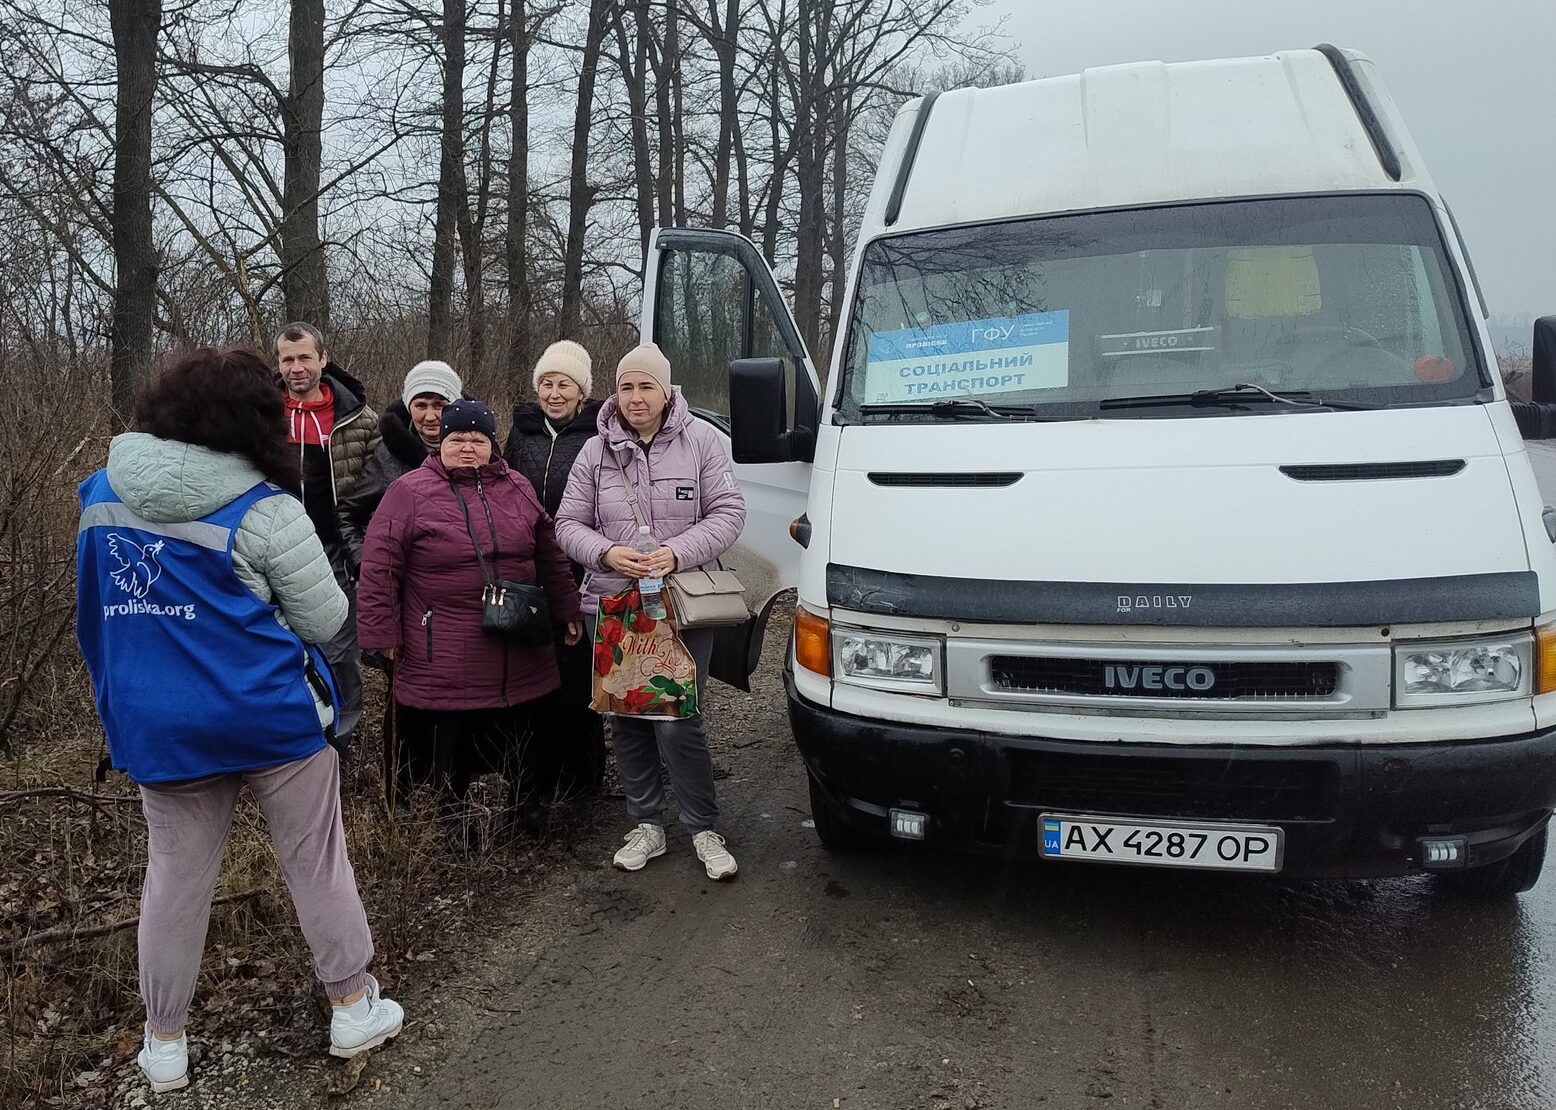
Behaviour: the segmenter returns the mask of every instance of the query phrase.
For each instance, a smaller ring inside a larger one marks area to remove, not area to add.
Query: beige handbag
[[[665,578],[662,592],[667,600],[671,619],[679,631],[735,626],[746,623],[751,617],[743,596],[743,585],[732,571],[720,568],[711,571],[697,570],[674,572]],[[623,477],[628,501],[634,517],[640,527],[647,526],[640,508],[635,485],[616,453],[606,446]]]
[[[733,572],[722,568],[711,571],[697,570],[673,573],[666,578],[663,591],[668,598],[672,615],[678,628],[684,630],[742,625],[751,618],[743,597],[743,586]]]

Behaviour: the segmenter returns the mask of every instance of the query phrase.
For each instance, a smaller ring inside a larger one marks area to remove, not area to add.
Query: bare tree
[[[283,215],[280,238],[283,293],[287,315],[326,327],[329,322],[329,296],[326,261],[319,230],[319,199],[321,188],[325,50],[324,46],[325,0],[291,0],[289,38],[290,74],[288,92],[281,102],[284,153]]]
[[[529,216],[529,158],[528,65],[532,32],[529,0],[514,0],[509,22],[511,61],[510,99],[510,150],[507,167],[508,205],[505,251],[508,299],[509,359],[516,371],[528,365],[532,341],[532,299],[529,285],[527,240]]]
[[[451,344],[452,297],[458,213],[466,201],[467,184],[464,161],[465,0],[443,0],[441,32],[442,52],[442,118],[440,167],[437,191],[428,315],[427,358],[446,358]]]
[[[564,250],[559,328],[564,335],[577,332],[581,317],[586,224],[596,191],[589,179],[588,167],[590,135],[598,61],[610,21],[617,16],[614,0],[589,0],[588,24],[581,58],[573,126],[569,178],[567,231]]]
[[[152,224],[151,195],[152,114],[157,81],[156,47],[161,21],[161,0],[110,0],[110,18],[117,70],[112,231],[116,274],[110,366],[114,410],[122,421],[128,417],[136,387],[150,360],[158,267]]]

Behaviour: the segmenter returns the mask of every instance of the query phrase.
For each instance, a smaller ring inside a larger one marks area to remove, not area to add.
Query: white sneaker
[[[625,845],[614,854],[613,863],[616,868],[627,871],[635,871],[643,869],[650,860],[666,853],[666,836],[662,826],[645,822],[638,825],[624,837]]]
[[[693,835],[693,841],[698,857],[704,864],[708,877],[715,880],[722,880],[735,876],[738,870],[737,864],[732,854],[727,850],[724,838],[719,834],[710,830],[706,830]]]
[[[353,1004],[333,1006],[330,1030],[331,1043],[330,1054],[337,1057],[350,1058],[379,1046],[400,1033],[404,1019],[403,1008],[396,1002],[381,996],[378,981],[368,974],[363,997]]]
[[[148,1025],[144,1029],[143,1047],[137,1057],[137,1063],[147,1078],[154,1093],[162,1093],[183,1088],[188,1084],[188,1046],[186,1033],[173,1041],[161,1040],[153,1035]]]

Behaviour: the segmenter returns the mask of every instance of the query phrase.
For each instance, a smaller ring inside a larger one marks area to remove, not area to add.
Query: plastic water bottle
[[[650,618],[657,621],[668,619],[662,596],[662,580],[659,576],[639,578],[638,585],[645,613]],[[632,545],[633,550],[642,555],[650,555],[658,549],[659,545],[652,535],[647,525],[639,525],[638,533]]]

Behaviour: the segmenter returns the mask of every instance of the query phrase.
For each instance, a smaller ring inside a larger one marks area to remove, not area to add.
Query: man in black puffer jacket
[[[511,468],[531,481],[548,515],[555,516],[574,462],[586,441],[598,433],[597,418],[604,401],[589,399],[592,381],[590,356],[581,345],[565,339],[549,346],[534,368],[531,378],[539,400],[516,405],[504,456]],[[558,662],[563,684],[559,694],[562,751],[553,765],[561,767],[559,794],[597,791],[604,768],[604,720],[589,707],[592,693],[593,645],[585,641],[571,648],[558,643]],[[583,569],[573,565],[575,581],[582,581]]]

